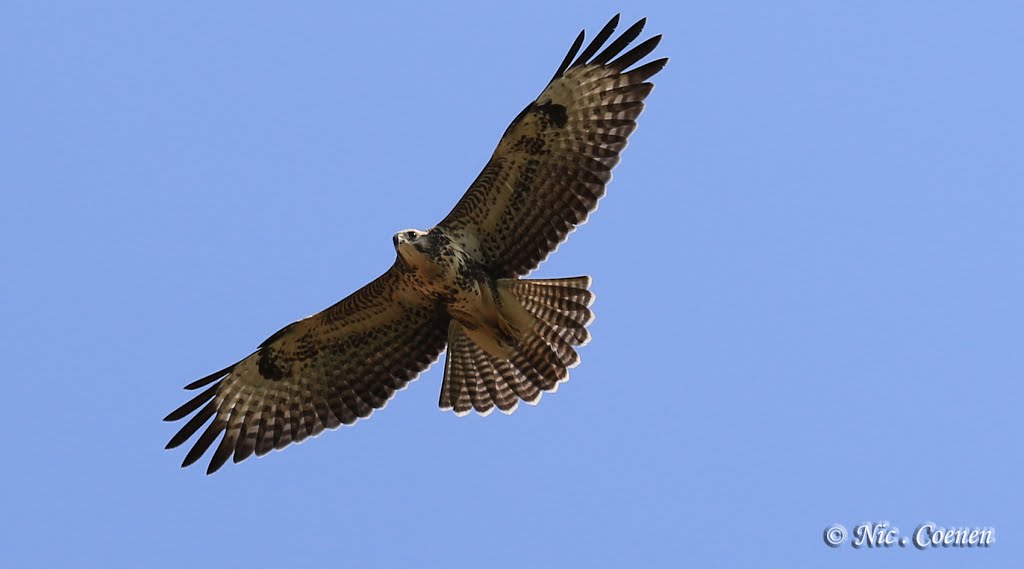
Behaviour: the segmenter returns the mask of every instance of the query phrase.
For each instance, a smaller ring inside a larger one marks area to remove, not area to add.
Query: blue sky
[[[644,566],[747,567],[782,561],[791,567],[1009,566],[1020,559],[1022,399],[1024,143],[1021,7],[1010,3],[597,2],[562,4],[520,2],[488,7],[321,3],[279,4],[7,3],[0,27],[2,302],[5,374],[4,565],[181,567],[199,563],[229,566]],[[200,468],[180,470],[183,453],[162,450],[175,428],[160,419],[184,400],[183,384],[241,358],[277,328],[343,298],[391,265],[394,230],[431,227],[448,211],[483,165],[508,122],[541,90],[580,27],[594,32],[620,9],[628,22],[647,15],[649,32],[666,34],[657,54],[671,56],[599,211],[535,275],[592,275],[598,296],[592,341],[567,386],[509,417],[458,417],[436,409],[442,369],[437,364],[373,419],[207,477]],[[826,524],[884,520],[909,533],[920,523],[995,527],[997,543],[989,550],[830,550],[821,539]]]

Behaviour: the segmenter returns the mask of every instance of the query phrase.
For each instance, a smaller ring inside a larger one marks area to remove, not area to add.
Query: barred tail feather
[[[477,366],[488,371],[484,377],[486,389],[496,407],[503,413],[510,414],[516,409],[519,400],[505,376],[487,354],[478,347],[474,346],[475,350],[474,354]]]
[[[536,320],[534,332],[541,335],[556,336],[565,347],[581,346],[589,342],[590,336],[586,328],[595,318],[589,307],[593,304],[595,296],[589,289],[592,280],[587,276],[561,279],[507,280],[499,280],[499,287],[505,286],[519,302]]]
[[[479,371],[467,362],[465,355],[471,343],[458,323],[453,321],[449,326],[447,352],[444,373],[444,379],[440,396],[439,406],[443,409],[451,409],[458,415],[464,415],[472,409],[472,398],[469,391],[476,392],[476,384],[481,380]]]
[[[476,344],[459,321],[453,321],[450,325],[445,371],[439,406],[462,416],[473,409],[484,416],[495,408],[507,414],[515,410],[519,400],[536,405],[545,392],[555,392],[560,384],[568,379],[568,370],[578,364],[580,360],[575,348],[586,344],[590,337],[586,327],[594,320],[590,307],[594,300],[589,276],[559,279],[502,279],[498,281],[500,312],[518,333],[512,353],[506,358],[496,357]]]

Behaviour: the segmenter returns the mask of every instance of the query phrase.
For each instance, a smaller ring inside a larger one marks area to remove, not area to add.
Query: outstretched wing
[[[619,55],[641,32],[646,20],[640,20],[599,53],[619,22],[617,14],[576,58],[585,35],[581,32],[554,76],[540,96],[520,113],[504,133],[490,161],[449,215],[439,225],[454,234],[461,234],[468,247],[476,243],[478,256],[494,274],[502,277],[521,276],[535,268],[596,208],[630,135],[654,85],[646,81],[664,67],[668,58],[656,60],[627,71],[629,67],[653,51],[662,36],[653,37]]]
[[[231,456],[236,463],[254,454],[259,456],[344,424],[351,424],[384,406],[389,399],[435,361],[445,346],[449,318],[441,306],[406,285],[397,264],[379,278],[328,309],[283,328],[261,344],[257,351],[234,365],[186,386],[190,390],[210,386],[164,419],[175,422],[199,410],[168,443],[167,448],[177,447],[195,434],[207,421],[211,421],[185,458],[182,466],[188,466],[200,459],[221,433],[225,433],[209,464],[208,473],[218,470]]]

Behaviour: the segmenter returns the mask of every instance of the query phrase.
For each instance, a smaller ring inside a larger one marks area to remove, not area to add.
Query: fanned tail
[[[509,329],[518,331],[511,354],[506,358],[498,357],[484,350],[471,339],[462,323],[455,320],[450,324],[447,356],[439,406],[445,410],[450,409],[461,416],[472,410],[487,416],[495,407],[505,413],[513,413],[520,399],[532,405],[538,403],[544,392],[556,392],[559,385],[568,379],[568,369],[577,366],[580,360],[575,348],[586,344],[591,339],[586,327],[594,320],[590,307],[595,297],[589,289],[592,280],[587,276],[557,279],[498,279],[499,312]]]

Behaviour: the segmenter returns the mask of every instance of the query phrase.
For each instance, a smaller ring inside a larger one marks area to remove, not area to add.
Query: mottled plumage
[[[396,262],[385,274],[332,307],[281,329],[240,362],[185,386],[200,393],[165,418],[175,422],[195,413],[166,445],[174,449],[201,431],[182,465],[192,464],[217,442],[207,471],[213,473],[229,459],[238,462],[371,415],[448,349],[439,405],[458,414],[514,411],[520,399],[535,405],[545,392],[554,392],[580,359],[575,349],[590,340],[586,327],[593,318],[589,277],[533,280],[519,279],[535,268],[595,209],[653,85],[646,81],[666,65],[663,58],[629,69],[658,46],[659,35],[623,52],[643,29],[643,19],[606,46],[619,20],[616,15],[581,52],[584,36],[581,32],[549,84],[509,125],[489,162],[451,213],[430,231],[405,230],[395,235]]]

